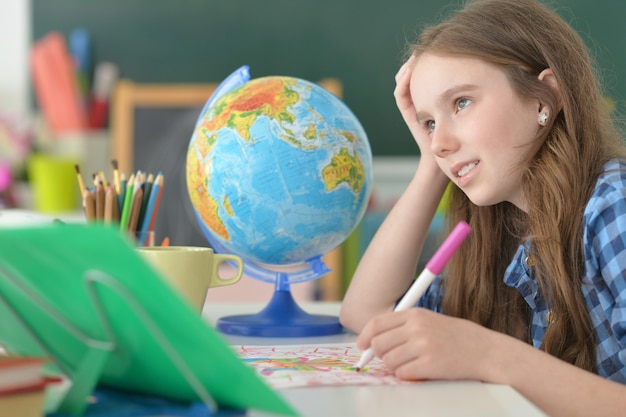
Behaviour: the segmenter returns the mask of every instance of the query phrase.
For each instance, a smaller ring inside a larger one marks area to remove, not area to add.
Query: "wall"
[[[67,33],[76,26],[84,26],[93,34],[96,58],[120,63],[122,75],[138,82],[217,82],[243,64],[250,64],[253,78],[268,75],[290,75],[315,81],[328,76],[340,78],[344,84],[344,98],[365,127],[375,155],[417,154],[418,150],[398,114],[393,99],[394,75],[401,62],[403,48],[419,27],[434,20],[442,10],[442,2],[435,0],[395,0],[382,2],[373,0],[320,0],[314,1],[270,0],[255,2],[236,0],[222,1],[194,0],[33,0],[33,34],[35,39],[54,29]],[[601,64],[605,67],[611,95],[622,102],[625,97],[626,84],[622,74],[626,66],[626,28],[622,20],[626,13],[626,2],[573,0],[560,0],[550,2],[579,29],[588,42],[596,48]],[[448,5],[458,4],[460,0],[451,0]]]
[[[138,82],[218,82],[242,64],[250,65],[253,78],[269,75],[289,75],[311,80],[318,80],[325,77],[339,77],[344,84],[344,98],[359,118],[367,131],[375,154],[417,153],[417,148],[407,134],[393,101],[393,76],[400,63],[400,51],[415,25],[414,13],[384,2],[371,2],[365,7],[357,1],[322,0],[313,2],[274,0],[261,2],[189,0],[118,0],[96,1],[70,0],[33,0],[34,39],[39,38],[50,30],[57,29],[68,35],[75,26],[84,26],[93,34],[95,53],[99,58],[119,63],[122,75]],[[423,0],[430,10],[437,0]]]

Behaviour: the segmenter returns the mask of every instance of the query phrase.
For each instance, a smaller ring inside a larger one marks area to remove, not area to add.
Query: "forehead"
[[[431,99],[442,94],[449,89],[457,86],[470,85],[479,88],[498,88],[510,86],[505,73],[500,67],[478,58],[460,55],[447,55],[428,53],[423,53],[416,61],[411,78],[411,92],[417,100],[421,96]]]

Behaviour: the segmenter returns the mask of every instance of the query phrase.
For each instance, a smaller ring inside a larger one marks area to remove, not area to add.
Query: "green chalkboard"
[[[119,64],[122,76],[137,82],[218,82],[241,65],[249,64],[253,78],[269,75],[288,75],[310,80],[334,77],[341,79],[344,87],[344,100],[361,121],[368,134],[374,155],[418,155],[418,150],[396,108],[393,98],[394,76],[400,65],[406,41],[413,39],[421,26],[434,21],[448,8],[458,5],[460,1],[420,0],[318,0],[314,1],[280,0],[247,1],[230,0],[32,0],[33,36],[35,40],[52,30],[58,30],[67,35],[76,27],[85,27],[93,37],[93,60],[109,60]],[[602,68],[608,94],[622,107],[626,94],[626,26],[622,23],[626,12],[626,2],[610,0],[555,0],[550,3],[578,29],[595,53]]]

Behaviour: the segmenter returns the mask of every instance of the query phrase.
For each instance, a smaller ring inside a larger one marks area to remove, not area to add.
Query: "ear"
[[[538,79],[548,85],[552,89],[555,94],[557,98],[557,108],[555,113],[558,113],[562,108],[562,102],[560,90],[558,83],[551,68],[546,68],[538,75]]]

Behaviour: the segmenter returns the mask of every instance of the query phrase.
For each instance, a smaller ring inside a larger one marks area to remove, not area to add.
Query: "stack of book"
[[[42,366],[46,359],[26,357],[13,357],[0,354],[0,415],[10,417],[41,417],[43,414],[43,408],[45,396],[45,388],[48,381],[42,374]]]

